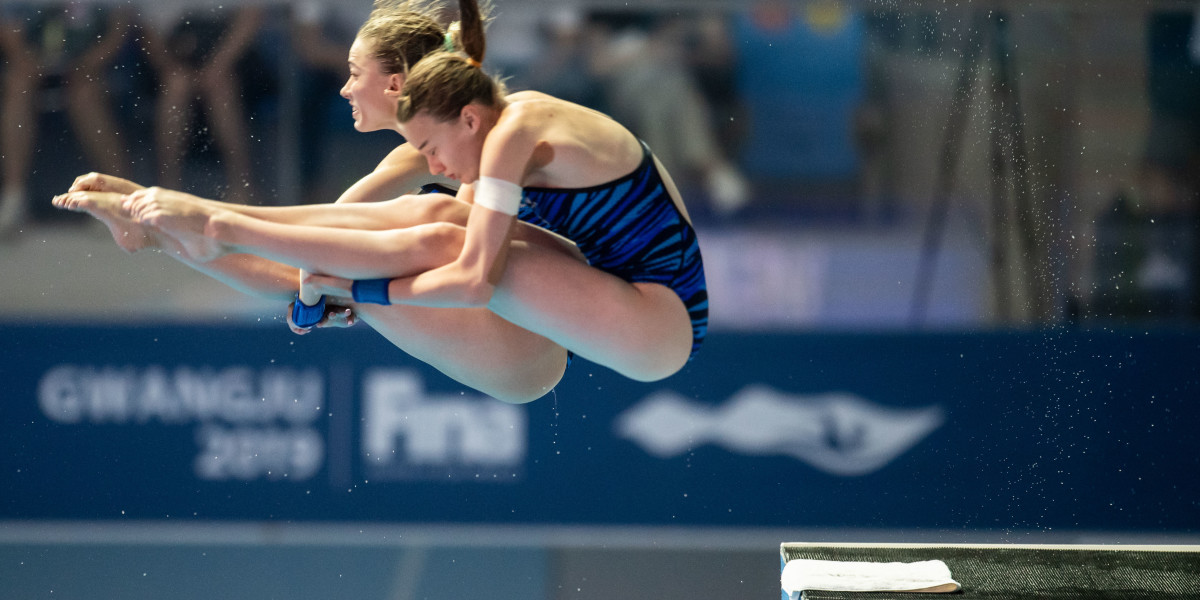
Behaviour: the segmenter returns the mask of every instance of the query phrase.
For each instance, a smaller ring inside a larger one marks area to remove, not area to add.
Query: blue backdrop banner
[[[301,338],[277,329],[166,326],[124,328],[2,325],[0,519],[194,519],[535,524],[1003,529],[1119,529],[1179,532],[1200,530],[1200,333],[1172,331],[1037,331],[980,333],[753,335],[713,334],[694,363],[662,383],[637,383],[577,358],[555,391],[530,405],[508,405],[463,387],[405,355],[366,328],[318,332]]]

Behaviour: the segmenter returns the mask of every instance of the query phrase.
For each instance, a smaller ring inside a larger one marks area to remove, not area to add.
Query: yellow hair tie
[[[466,61],[468,65],[477,68],[482,68],[481,63],[472,57],[466,57]]]

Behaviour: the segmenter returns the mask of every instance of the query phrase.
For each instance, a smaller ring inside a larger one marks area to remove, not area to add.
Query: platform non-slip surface
[[[962,584],[962,591],[947,598],[966,600],[1021,599],[1113,599],[1132,600],[1200,598],[1200,547],[1160,547],[1082,546],[1078,547],[1046,546],[913,545],[909,546],[869,545],[853,546],[785,544],[781,548],[782,560],[807,559],[883,562],[912,562],[937,559],[946,562],[955,580]],[[913,600],[914,594],[807,591],[801,596],[805,600],[843,600],[869,598],[873,600]]]

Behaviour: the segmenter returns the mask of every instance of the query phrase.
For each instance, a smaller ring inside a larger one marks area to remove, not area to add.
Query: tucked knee
[[[404,256],[403,263],[408,269],[421,270],[438,267],[453,261],[459,254],[465,238],[465,228],[446,223],[431,223],[413,227],[377,232],[377,250],[386,254]]]
[[[433,194],[422,194],[414,196],[413,208],[417,211],[424,223],[448,223],[458,225],[465,225],[470,206],[454,197],[445,194],[435,193]]]
[[[465,228],[455,224],[443,222],[436,222],[420,226],[421,234],[421,243],[423,247],[436,253],[440,256],[457,257],[465,241]]]
[[[524,404],[541,398],[552,391],[564,375],[568,363],[567,352],[561,348],[546,352],[533,359],[525,361],[523,367],[509,374],[520,373],[516,376],[510,376],[502,383],[491,387],[487,392],[495,399],[511,404]]]
[[[687,363],[686,355],[681,358],[673,353],[666,355],[661,353],[648,356],[644,362],[631,366],[630,370],[624,373],[629,378],[642,382],[653,382],[662,380],[673,375],[682,369]]]
[[[628,349],[624,355],[626,359],[624,368],[618,369],[622,374],[637,381],[648,382],[658,381],[674,375],[686,365],[691,355],[692,343],[691,328],[662,331],[659,335],[646,335],[641,337],[641,342]]]

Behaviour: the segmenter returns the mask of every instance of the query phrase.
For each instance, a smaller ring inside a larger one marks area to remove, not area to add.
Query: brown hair
[[[448,30],[437,20],[444,8],[440,0],[374,0],[372,11],[357,33],[357,37],[370,43],[372,57],[380,62],[384,74],[408,73],[409,69],[427,55],[445,49]]]
[[[440,121],[454,120],[460,115],[463,107],[477,101],[487,106],[494,106],[507,94],[504,85],[484,72],[481,67],[486,51],[486,40],[484,31],[485,17],[476,0],[459,0],[460,20],[459,42],[462,52],[436,52],[421,59],[410,69],[398,107],[397,118],[403,124],[424,111]]]

